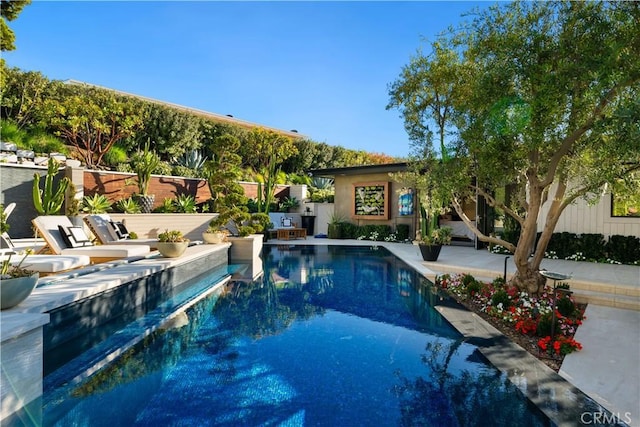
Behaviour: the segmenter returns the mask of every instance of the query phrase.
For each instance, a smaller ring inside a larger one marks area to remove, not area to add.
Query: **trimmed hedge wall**
[[[579,260],[598,261],[617,261],[624,264],[632,264],[640,262],[640,238],[633,236],[612,235],[607,241],[602,234],[577,234],[566,232],[553,233],[546,250],[547,254],[553,253],[559,259],[565,259],[579,255]],[[541,234],[538,233],[538,240]]]

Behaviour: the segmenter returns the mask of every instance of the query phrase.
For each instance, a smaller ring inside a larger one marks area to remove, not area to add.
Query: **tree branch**
[[[468,217],[464,212],[458,198],[452,197],[452,203],[457,213],[463,221],[468,228],[476,235],[478,239],[484,242],[496,244],[504,247],[511,252],[514,253],[516,249],[516,246],[509,242],[499,238],[492,236],[487,236],[481,232],[479,230],[476,226]]]
[[[549,168],[545,178],[539,183],[543,186],[549,186],[554,180],[555,174],[559,164],[562,159],[571,149],[575,142],[591,128],[598,117],[602,115],[603,111],[619,92],[623,88],[632,85],[640,79],[636,76],[623,81],[609,90],[596,106],[586,121],[565,138],[561,146],[551,158],[549,164]]]

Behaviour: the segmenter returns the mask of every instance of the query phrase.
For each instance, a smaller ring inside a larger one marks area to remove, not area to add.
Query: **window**
[[[640,217],[640,172],[634,172],[630,178],[633,183],[631,187],[634,191],[622,191],[623,188],[622,183],[613,186],[611,199],[612,203],[611,210],[612,217]]]

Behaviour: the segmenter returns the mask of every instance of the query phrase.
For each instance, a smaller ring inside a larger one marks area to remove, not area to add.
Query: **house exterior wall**
[[[414,200],[414,214],[409,216],[399,216],[398,196],[400,190],[403,186],[396,182],[392,181],[388,173],[379,173],[377,174],[371,174],[336,176],[334,180],[335,192],[335,200],[334,207],[335,213],[346,219],[349,222],[359,225],[373,224],[384,225],[390,225],[394,231],[397,224],[406,224],[410,226],[409,235],[414,237],[416,220],[419,214],[416,202]],[[389,204],[389,219],[385,220],[352,218],[353,198],[353,184],[364,182],[389,182],[389,191],[387,197],[390,197]]]
[[[573,204],[566,207],[559,219],[555,232],[569,232],[577,234],[594,233],[601,234],[606,238],[612,235],[620,235],[640,237],[640,217],[611,217],[611,193],[606,193],[597,204],[591,206],[584,200],[578,200]],[[538,219],[538,232],[543,230],[545,219],[551,204],[551,200],[548,200],[542,207]],[[550,194],[554,194],[555,190],[555,186],[551,188]]]

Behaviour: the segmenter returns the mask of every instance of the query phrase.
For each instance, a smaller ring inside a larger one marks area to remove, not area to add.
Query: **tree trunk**
[[[542,189],[530,182],[529,198],[526,217],[521,229],[520,237],[514,255],[514,262],[518,271],[511,280],[511,283],[520,289],[526,291],[530,294],[535,295],[539,294],[543,290],[546,279],[538,273],[540,261],[536,262],[536,258],[529,259],[533,252],[537,235],[537,218],[542,202]]]
[[[545,225],[536,247],[537,227],[537,218],[543,202],[543,189],[534,185],[530,186],[528,211],[527,216],[522,228],[520,238],[514,256],[517,271],[511,282],[520,289],[525,290],[530,294],[537,295],[541,293],[546,283],[546,279],[539,272],[546,248],[554,231],[560,216],[565,206],[562,201],[566,191],[566,182],[560,178],[544,223]]]

